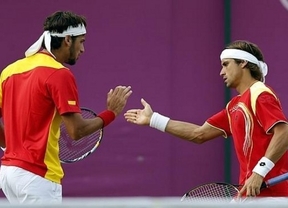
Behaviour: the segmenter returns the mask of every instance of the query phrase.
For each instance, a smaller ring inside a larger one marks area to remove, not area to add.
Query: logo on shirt
[[[238,110],[239,108],[238,104],[234,106],[229,110],[230,112],[231,113],[232,113]]]
[[[264,162],[260,162],[259,166],[260,165],[261,166],[265,166],[267,164]]]
[[[68,100],[68,104],[71,105],[76,105],[76,101],[72,100]]]

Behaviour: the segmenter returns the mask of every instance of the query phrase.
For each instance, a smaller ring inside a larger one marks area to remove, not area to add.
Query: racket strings
[[[77,141],[76,140],[72,140],[67,134],[63,135],[61,135],[62,139],[59,141],[60,155],[61,160],[65,161],[69,160],[73,160],[80,157],[86,153],[94,148],[96,148],[97,143],[100,139],[98,141],[95,139],[100,138],[101,138],[101,133],[99,130],[91,135],[84,137],[81,139]]]
[[[196,188],[188,192],[184,197],[185,200],[193,201],[194,200],[200,201],[209,199],[210,200],[224,201],[231,200],[237,196],[239,191],[238,190],[235,186],[228,184],[221,184],[213,183],[211,184],[206,184]]]
[[[77,161],[87,156],[95,150],[99,144],[101,140],[103,133],[102,129],[99,130],[91,134],[84,137],[79,140],[72,140],[66,130],[65,125],[62,123],[60,127],[60,131],[59,150],[59,157],[62,162],[67,162],[65,163],[73,162]],[[85,119],[94,118],[96,117],[95,113],[89,110],[82,109],[81,113],[83,118]]]

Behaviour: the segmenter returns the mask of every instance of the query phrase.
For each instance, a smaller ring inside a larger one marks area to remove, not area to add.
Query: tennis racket
[[[99,145],[102,139],[103,135],[103,129],[100,129],[93,133],[82,138],[78,140],[74,140],[68,135],[67,131],[63,122],[62,122],[60,126],[59,150],[59,157],[61,162],[64,163],[73,163],[82,160],[95,151],[95,150]],[[86,119],[93,118],[94,118],[98,115],[90,109],[82,107],[81,110],[82,117]]]
[[[181,201],[200,201],[204,200],[227,201],[232,201],[237,196],[239,192],[239,188],[243,186],[241,185],[234,185],[226,183],[210,183],[202,185],[201,185],[191,190],[184,194],[184,195],[181,199]],[[268,188],[269,187],[277,184],[286,180],[288,180],[288,173],[286,173],[275,177],[263,182],[260,189]]]

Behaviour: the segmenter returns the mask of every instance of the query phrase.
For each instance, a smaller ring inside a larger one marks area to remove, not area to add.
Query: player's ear
[[[69,46],[71,46],[72,42],[72,40],[71,36],[67,35],[66,37],[65,35],[64,42]]]
[[[248,63],[248,61],[244,60],[242,60],[240,64],[241,67],[244,68],[245,68]]]

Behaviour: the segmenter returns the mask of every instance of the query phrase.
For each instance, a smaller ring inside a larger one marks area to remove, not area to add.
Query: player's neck
[[[254,84],[259,81],[257,80],[256,80],[253,78],[249,79],[246,79],[241,82],[240,83],[236,88],[237,92],[241,95],[246,91]]]
[[[64,53],[60,50],[51,50],[51,53],[49,52],[45,49],[43,49],[42,52],[44,53],[51,54],[56,61],[62,64],[66,63],[65,62],[65,59],[64,54],[66,53]]]

